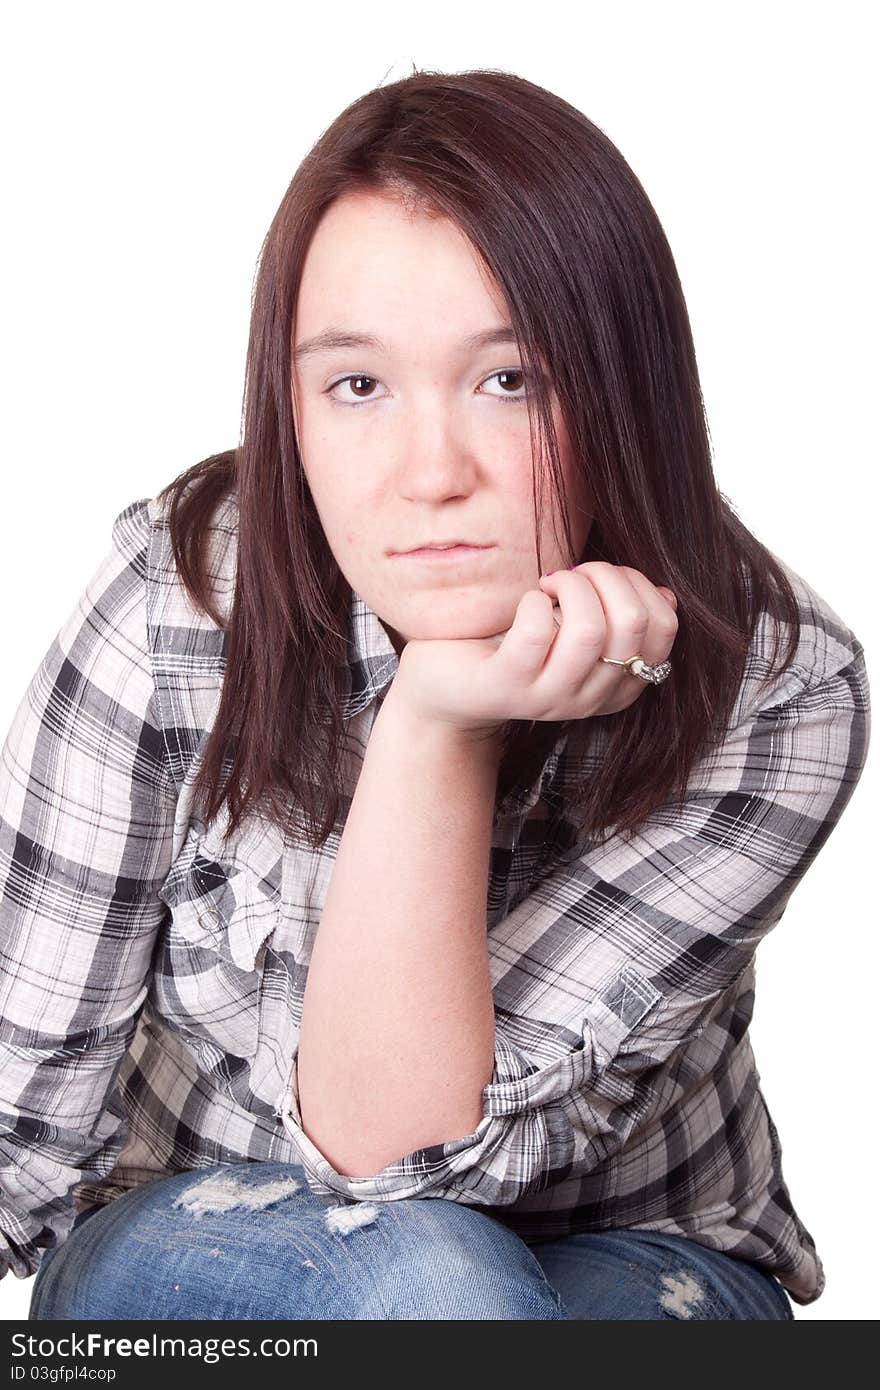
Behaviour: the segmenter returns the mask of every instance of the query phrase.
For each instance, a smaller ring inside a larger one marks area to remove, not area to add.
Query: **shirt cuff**
[[[572,1153],[578,1137],[562,1101],[586,1089],[610,1062],[623,1039],[656,1004],[660,993],[637,971],[625,966],[601,995],[594,999],[578,1034],[565,1033],[535,1038],[539,1028],[519,1020],[501,1021],[496,1010],[495,1057],[492,1077],[482,1091],[482,1117],[473,1133],[414,1151],[389,1163],[373,1175],[359,1177],[339,1174],[302,1129],[295,1057],[281,1114],[283,1128],[294,1146],[311,1191],[318,1195],[336,1195],[357,1201],[397,1200],[428,1195],[491,1205],[514,1202],[558,1167],[560,1153]]]
[[[0,1280],[10,1272],[19,1279],[28,1279],[37,1272],[44,1254],[44,1250],[35,1246],[32,1242],[18,1243],[0,1230]],[[6,1217],[8,1213],[5,1208],[0,1207],[0,1212]]]

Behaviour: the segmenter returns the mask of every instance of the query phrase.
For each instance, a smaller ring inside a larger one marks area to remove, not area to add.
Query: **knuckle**
[[[639,608],[633,607],[627,609],[621,616],[622,623],[629,629],[635,632],[642,632],[646,630],[649,622],[649,615],[646,608]]]

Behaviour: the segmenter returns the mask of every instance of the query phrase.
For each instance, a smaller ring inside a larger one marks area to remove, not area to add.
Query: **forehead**
[[[371,254],[388,242],[398,246],[407,241],[419,247],[430,242],[460,241],[463,250],[471,244],[455,221],[435,209],[405,204],[402,199],[390,192],[362,189],[349,191],[338,196],[326,207],[317,224],[307,251],[306,263],[320,261],[326,254],[343,248],[354,254],[362,250]]]
[[[326,209],[314,233],[305,256],[294,315],[296,339],[311,336],[334,324],[384,337],[383,330],[397,324],[402,330],[435,334],[445,325],[456,338],[509,320],[504,296],[476,249],[454,221],[438,214],[410,210],[392,195],[361,191],[340,196]]]

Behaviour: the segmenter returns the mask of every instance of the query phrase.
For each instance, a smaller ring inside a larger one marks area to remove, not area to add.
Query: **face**
[[[487,638],[510,628],[521,595],[537,585],[531,451],[525,377],[502,294],[462,232],[451,220],[411,213],[393,196],[360,192],[339,197],[325,212],[307,251],[293,325],[294,350],[325,331],[374,336],[379,345],[337,346],[294,356],[291,387],[297,438],[308,485],[330,548],[346,580],[378,616],[399,655],[408,639]],[[564,530],[554,515],[548,475],[542,502],[542,555],[546,572],[578,561],[591,525],[588,497],[573,462],[555,395],[554,414],[575,555],[566,555]],[[431,562],[399,552],[449,538],[487,547]],[[509,338],[476,346],[466,339],[506,327]]]

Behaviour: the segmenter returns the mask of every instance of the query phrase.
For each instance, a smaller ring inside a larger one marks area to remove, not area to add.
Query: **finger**
[[[562,605],[563,591],[579,595],[585,592],[579,584],[572,590],[567,582],[569,575],[588,579],[600,602],[605,618],[606,642],[600,654],[622,660],[640,651],[649,625],[651,614],[659,603],[670,612],[666,602],[653,595],[650,607],[646,602],[643,586],[635,587],[630,577],[638,573],[628,567],[614,565],[604,561],[594,561],[576,567],[570,571],[558,571],[552,576],[543,576],[541,582],[543,588],[552,592],[555,584]],[[630,649],[623,653],[622,646],[626,646]]]
[[[649,614],[648,627],[643,636],[640,653],[645,660],[653,663],[665,659],[673,643],[678,630],[678,620],[676,612],[677,601],[673,592],[665,586],[655,586],[640,571],[628,566],[616,566],[606,562],[589,562],[585,565],[575,566],[572,572],[590,575],[596,580],[603,570],[593,571],[593,566],[602,564],[612,584],[615,576],[626,576],[637,596],[646,607]],[[609,609],[609,634],[612,626],[610,619],[621,616],[622,608],[615,606],[612,613]],[[625,602],[624,591],[618,588],[616,592],[616,604]],[[618,660],[617,653],[607,648],[602,655],[609,656],[614,655]],[[638,631],[633,630],[633,641],[639,636]],[[599,585],[598,590],[601,599],[603,586]],[[669,596],[670,602],[663,598],[664,594]],[[635,650],[627,655],[637,654]]]
[[[649,612],[649,625],[645,637],[641,654],[646,661],[652,664],[665,660],[669,655],[678,631],[679,623],[675,609],[661,595],[661,586],[654,586],[639,570],[622,566],[635,590],[639,593]]]
[[[584,682],[597,665],[599,658],[608,647],[607,614],[597,591],[585,575],[571,571],[558,571],[551,576],[543,576],[539,582],[542,590],[558,600],[561,622],[548,665],[547,676],[541,694],[548,699],[556,696],[569,699],[580,696]]]
[[[561,605],[565,592],[579,594],[593,589],[604,613],[606,633],[605,640],[600,649],[591,653],[591,661],[581,663],[581,682],[573,687],[566,686],[567,695],[585,709],[610,712],[627,707],[643,693],[646,685],[623,667],[603,662],[598,658],[606,656],[621,660],[644,652],[650,619],[647,608],[622,567],[606,562],[589,562],[570,571],[561,571],[541,581],[548,588],[557,580]],[[564,612],[563,631],[568,623]]]
[[[621,641],[630,648],[624,653],[623,647],[613,650],[610,642],[603,655],[624,661],[628,656],[639,655],[649,664],[664,660],[672,647],[677,629],[677,619],[674,609],[641,572],[631,567],[610,565],[604,562],[598,565],[591,578],[606,608],[621,624],[609,623],[609,630],[614,629],[613,642]],[[602,662],[599,669],[619,672],[619,682],[609,691],[594,679],[584,687],[583,697],[593,702],[604,713],[613,713],[627,708],[644,695],[649,683],[622,667]],[[625,582],[633,596],[639,601],[647,615],[647,623],[639,633],[640,624],[625,619],[626,609],[620,582]]]
[[[525,592],[518,603],[513,622],[498,643],[498,648],[492,659],[500,658],[509,670],[512,677],[531,681],[543,667],[558,629],[554,619],[552,599],[535,588]]]

